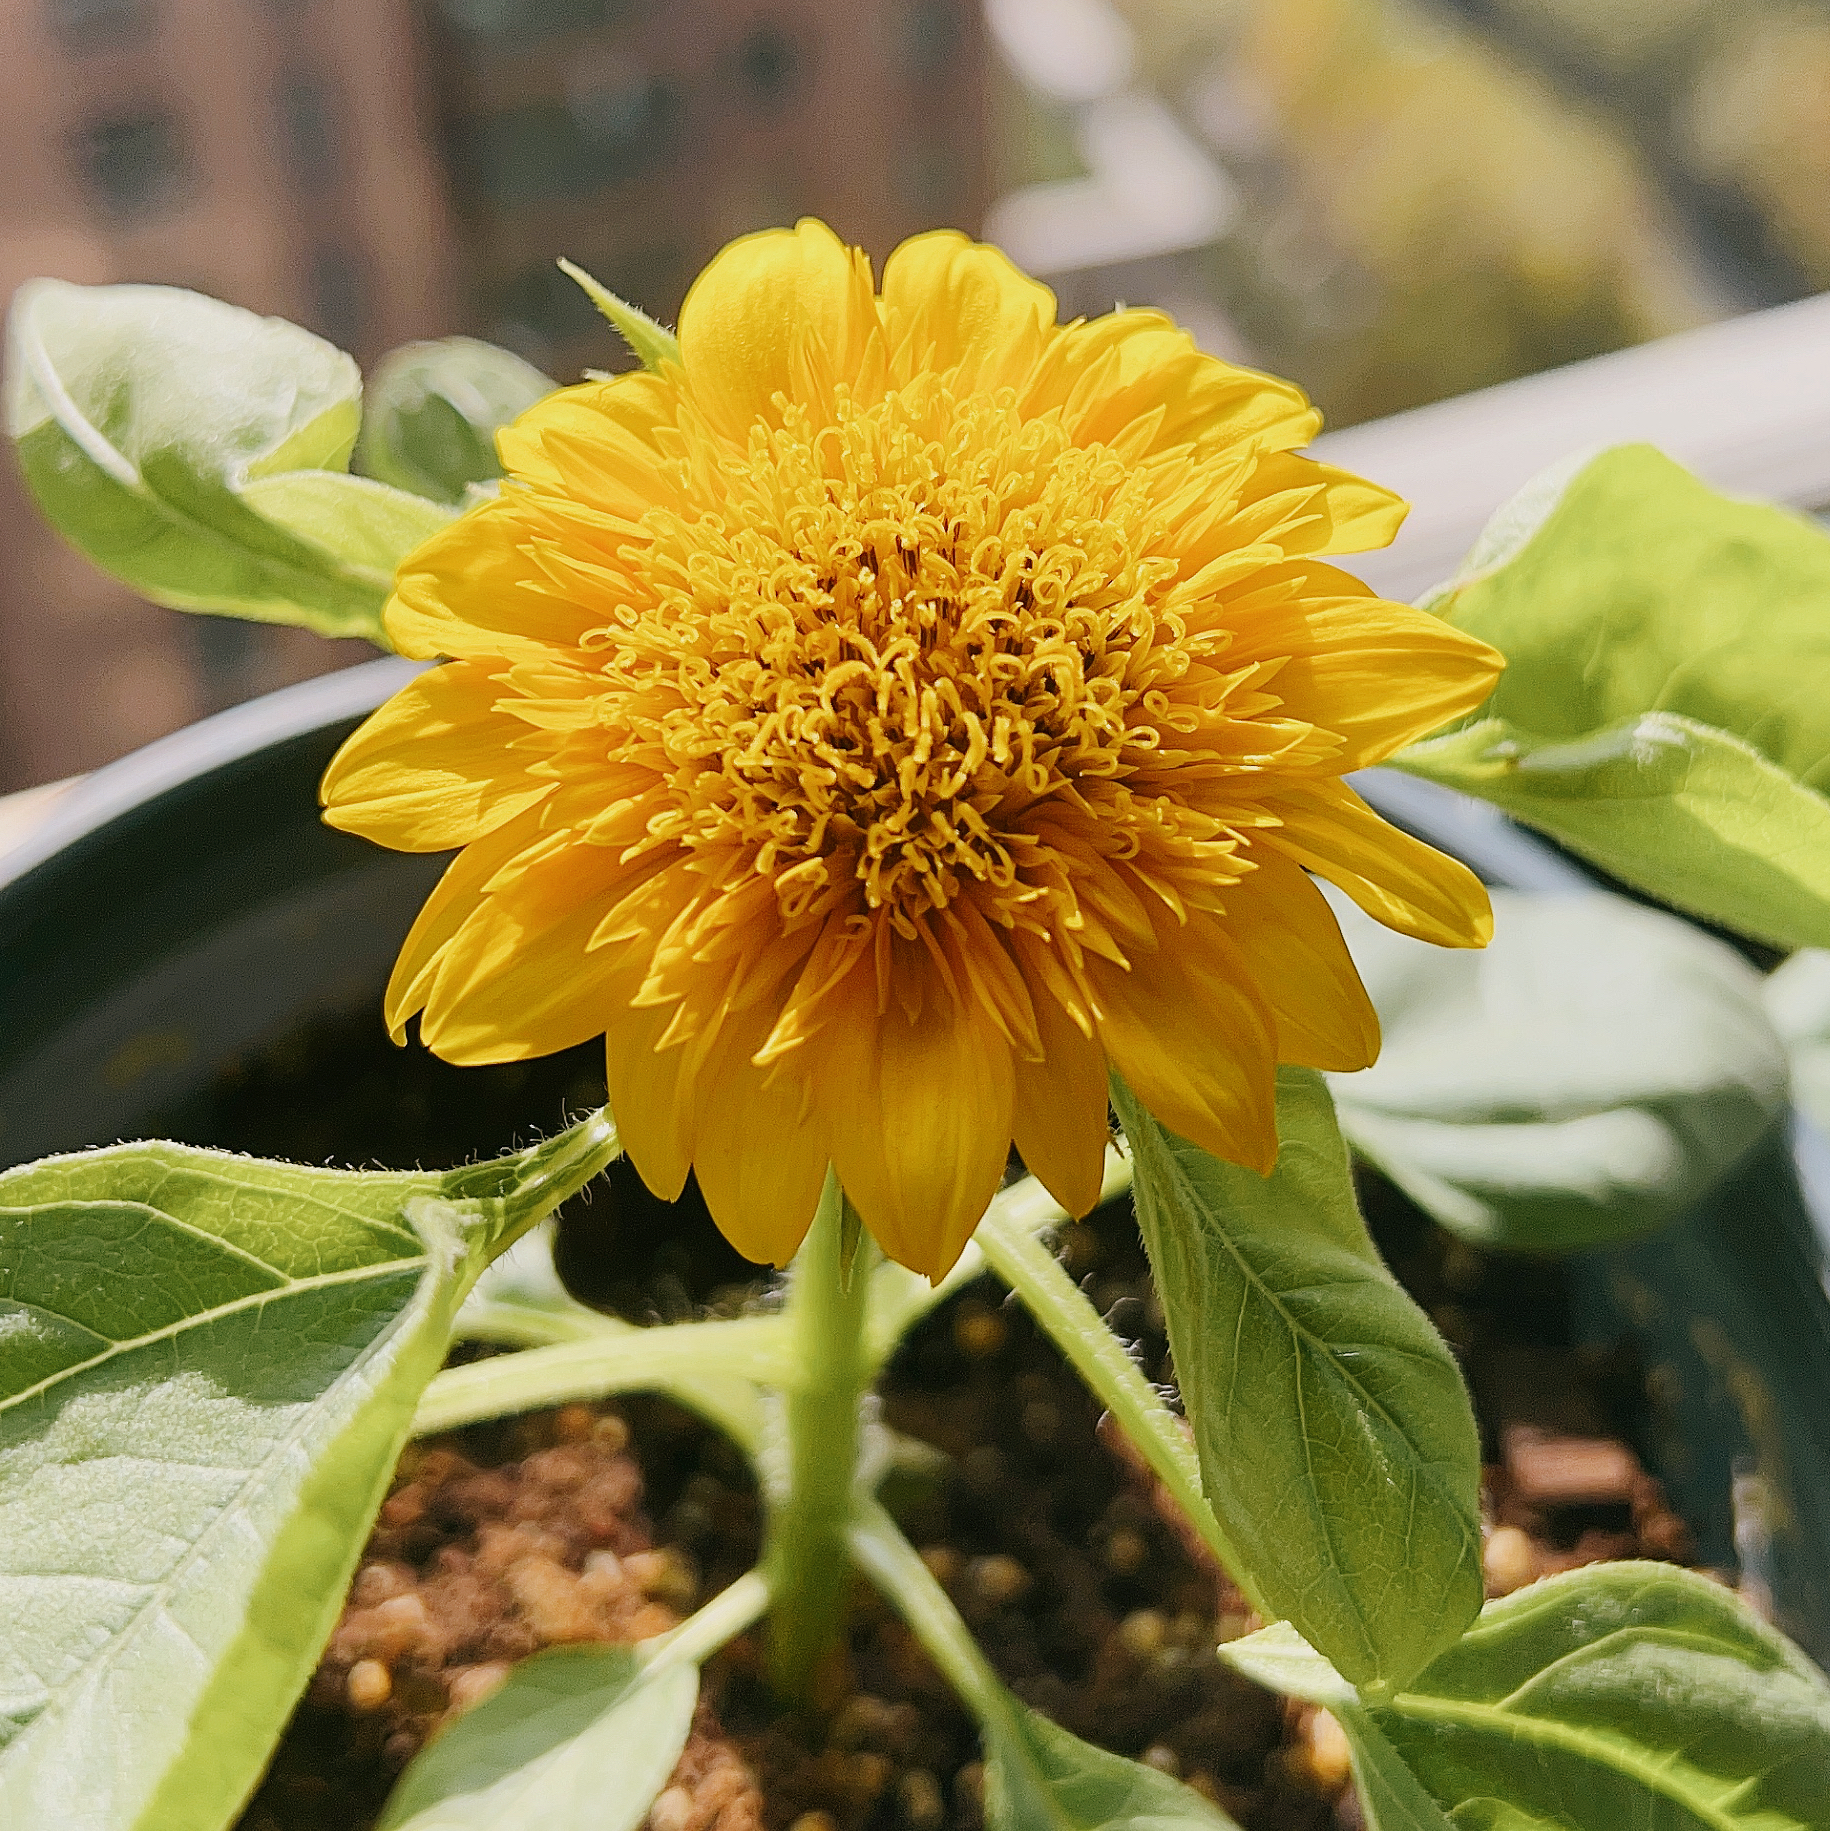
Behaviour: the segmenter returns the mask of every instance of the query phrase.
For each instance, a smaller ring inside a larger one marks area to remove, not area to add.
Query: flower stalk
[[[773,1686],[784,1699],[807,1700],[842,1627],[850,1573],[847,1543],[861,1437],[861,1401],[873,1371],[865,1337],[868,1292],[876,1249],[867,1235],[860,1238],[847,1277],[845,1264],[846,1198],[830,1170],[813,1224],[793,1263],[786,1315],[795,1368],[782,1408],[784,1482],[774,1504],[765,1563],[774,1600],[770,1618],[769,1670]]]

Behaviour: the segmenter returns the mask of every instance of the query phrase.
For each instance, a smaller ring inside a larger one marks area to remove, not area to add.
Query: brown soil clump
[[[668,1631],[701,1600],[699,1568],[681,1547],[655,1548],[643,1508],[644,1474],[629,1450],[629,1427],[617,1413],[573,1405],[499,1432],[465,1433],[465,1454],[455,1438],[413,1447],[404,1456],[331,1641],[269,1773],[242,1820],[245,1831],[342,1830],[372,1823],[398,1773],[436,1730],[498,1689],[516,1661],[544,1647],[573,1642],[632,1642]],[[671,1789],[657,1805],[656,1831],[757,1831],[761,1802],[754,1783],[708,1706],[701,1706]],[[521,1451],[516,1460],[499,1460],[502,1448]]]
[[[1231,1672],[1213,1649],[1257,1623],[1143,1466],[1026,1315],[988,1282],[965,1292],[916,1330],[884,1382],[883,1419],[907,1445],[882,1492],[1016,1695],[1077,1734],[1178,1775],[1254,1831],[1338,1831],[1358,1824],[1342,1738],[1326,1714],[1278,1701]],[[742,1459],[711,1431],[661,1401],[630,1401],[615,1410],[577,1406],[416,1446],[404,1460],[323,1663],[243,1824],[244,1831],[363,1831],[401,1768],[438,1727],[499,1685],[516,1658],[566,1640],[632,1640],[665,1630],[750,1565],[760,1544],[760,1504]],[[849,1645],[830,1675],[823,1713],[783,1718],[763,1686],[761,1634],[748,1633],[712,1662],[687,1753],[650,1815],[649,1831],[981,1831],[983,1774],[974,1726],[898,1620],[860,1584]],[[1484,1306],[1478,1281],[1453,1264],[1467,1367],[1486,1414],[1489,1593],[1602,1556],[1684,1556],[1688,1535],[1609,1418],[1621,1388],[1620,1369],[1514,1338],[1503,1302]],[[1153,1379],[1171,1376],[1160,1318],[1128,1215],[1106,1214],[1065,1232],[1063,1254]],[[1426,1240],[1434,1261],[1411,1269],[1427,1293],[1458,1248]]]
[[[1249,1831],[1317,1831],[1358,1825],[1339,1734],[1325,1714],[1283,1705],[1222,1667],[1213,1643],[1253,1624],[1183,1521],[1176,1519],[1052,1348],[990,1282],[966,1292],[919,1327],[898,1358],[884,1392],[886,1421],[943,1452],[939,1462],[904,1459],[884,1493],[1019,1697],[1086,1737],[1180,1775],[1223,1802]],[[399,1770],[437,1726],[482,1697],[525,1652],[571,1638],[626,1638],[668,1625],[749,1567],[760,1540],[758,1498],[742,1460],[714,1434],[666,1404],[629,1401],[613,1412],[580,1407],[471,1431],[408,1452],[326,1656],[242,1822],[242,1831],[366,1831]],[[1573,1348],[1567,1280],[1557,1264],[1490,1257],[1449,1238],[1377,1176],[1361,1192],[1381,1252],[1459,1354],[1483,1424],[1490,1594],[1602,1556],[1690,1557],[1689,1534],[1642,1465],[1646,1381],[1630,1359]],[[759,1636],[747,1635],[710,1665],[691,1743],[649,1823],[661,1831],[979,1831],[982,1775],[973,1727],[899,1624],[862,1589],[852,1639],[823,1718],[781,1720],[761,1686]],[[600,1044],[534,1062],[458,1070],[419,1050],[396,1051],[367,1008],[310,1025],[158,1120],[156,1134],[303,1162],[453,1163],[530,1121],[555,1125],[604,1099]],[[559,1216],[557,1264],[575,1294],[643,1323],[741,1307],[755,1274],[716,1233],[691,1181],[681,1203],[660,1204],[623,1162]],[[1062,1230],[1063,1260],[1154,1382],[1173,1384],[1162,1323],[1127,1202]]]

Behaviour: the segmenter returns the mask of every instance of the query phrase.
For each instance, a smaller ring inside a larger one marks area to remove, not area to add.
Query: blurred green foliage
[[[1162,94],[1228,170],[1245,202],[1235,231],[1193,259],[1195,286],[1225,312],[1250,360],[1302,376],[1335,426],[1404,409],[1830,285],[1830,2],[1819,0],[1497,0],[1118,0],[1137,33],[1141,80]],[[1035,178],[1061,174],[1062,138],[1033,106],[1005,138],[1026,144]]]

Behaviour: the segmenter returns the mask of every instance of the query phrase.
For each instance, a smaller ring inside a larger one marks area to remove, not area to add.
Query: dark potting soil
[[[1028,1315],[989,1278],[959,1294],[915,1329],[884,1382],[883,1421],[910,1441],[883,1494],[1017,1696],[1079,1735],[1179,1775],[1254,1831],[1343,1831],[1358,1824],[1341,1735],[1327,1715],[1284,1703],[1225,1668],[1213,1647],[1257,1623]],[[631,1400],[482,1425],[408,1449],[322,1663],[241,1823],[244,1831],[364,1831],[403,1765],[442,1723],[488,1694],[519,1657],[558,1642],[641,1639],[671,1626],[755,1561],[762,1513],[747,1465],[718,1435],[662,1400]],[[1687,1558],[1690,1536],[1638,1459],[1647,1410],[1644,1377],[1629,1357],[1572,1350],[1565,1281],[1555,1264],[1491,1259],[1449,1238],[1386,1184],[1368,1178],[1361,1193],[1382,1251],[1461,1356],[1483,1424],[1490,1594],[1601,1557]],[[970,1831],[982,1825],[980,1755],[971,1722],[898,1620],[860,1584],[846,1656],[832,1668],[818,1711],[783,1718],[762,1685],[760,1633],[746,1634],[707,1667],[702,1703],[681,1765],[649,1816],[649,1831]],[[507,1069],[453,1070],[415,1049],[393,1051],[368,1013],[298,1035],[167,1119],[166,1135],[309,1162],[447,1164],[490,1152],[602,1101],[601,1059],[594,1048]],[[622,1165],[560,1216],[556,1259],[576,1295],[644,1323],[739,1307],[759,1289],[755,1270],[723,1243],[694,1195],[663,1205]],[[1127,1201],[1061,1231],[1062,1258],[1153,1379],[1172,1380],[1162,1322]]]

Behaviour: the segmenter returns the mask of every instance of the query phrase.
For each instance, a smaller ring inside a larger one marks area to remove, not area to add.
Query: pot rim
[[[401,656],[383,656],[285,686],[184,726],[74,780],[19,843],[0,854],[0,892],[6,892],[66,850],[179,788],[280,744],[375,710],[427,665]]]

